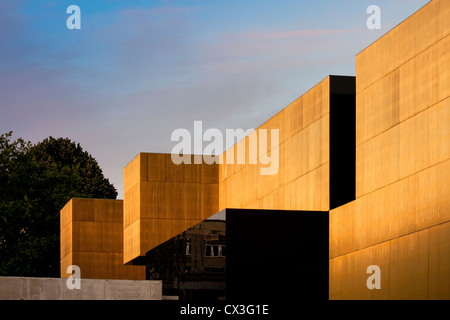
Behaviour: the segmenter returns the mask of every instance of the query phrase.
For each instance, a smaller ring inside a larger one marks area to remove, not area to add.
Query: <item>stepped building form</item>
[[[173,164],[170,154],[140,153],[124,168],[124,200],[72,199],[61,211],[61,277],[68,277],[67,266],[79,265],[83,278],[144,280],[148,277],[144,260],[154,249],[221,212],[226,222],[226,236],[219,245],[203,244],[213,258],[216,250],[224,256],[226,247],[226,264],[225,297],[258,296],[265,290],[262,282],[273,279],[270,289],[278,295],[336,300],[345,299],[450,299],[450,0],[433,0],[383,36],[356,56],[356,77],[329,76],[264,123],[257,129],[279,129],[279,142],[269,145],[268,153],[278,152],[279,168],[276,175],[261,175],[262,162],[250,152],[250,135],[220,155],[221,163]],[[380,266],[381,289],[369,289],[367,268],[372,265]]]

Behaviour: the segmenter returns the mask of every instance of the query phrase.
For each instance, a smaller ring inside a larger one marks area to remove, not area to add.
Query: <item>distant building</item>
[[[147,279],[163,281],[163,295],[170,296],[176,296],[180,299],[187,299],[216,300],[225,298],[226,266],[226,222],[222,220],[205,220],[159,246],[147,254],[145,263]]]

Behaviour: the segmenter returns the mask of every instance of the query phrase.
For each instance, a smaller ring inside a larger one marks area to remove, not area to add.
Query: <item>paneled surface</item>
[[[388,129],[447,98],[450,94],[449,72],[450,68],[450,35],[447,36],[406,62],[361,91],[357,95],[357,146]],[[363,67],[359,63],[358,75],[363,74]],[[357,77],[357,83],[361,78]]]
[[[432,227],[450,221],[450,159],[444,162],[417,173],[365,196],[345,205],[330,211],[330,259],[339,256],[355,251],[424,229]]]
[[[330,259],[329,269],[330,273],[329,294],[331,300],[350,299],[403,299],[450,299],[450,222],[446,222],[384,242],[344,255]],[[370,274],[366,273],[367,267],[371,265],[376,265],[380,267],[381,289],[369,290],[365,284]]]
[[[356,99],[357,103],[356,114],[356,198],[450,158],[450,115],[449,111],[450,81],[450,2],[443,0],[433,0],[416,13],[379,39],[356,57]]]
[[[450,271],[449,259],[450,255],[450,159],[440,163],[357,199],[330,212],[330,299],[450,299],[450,281],[448,275]],[[365,273],[366,268],[373,264],[380,266],[382,273],[382,290],[368,290],[365,283],[369,275]]]
[[[356,56],[356,200],[330,212],[330,299],[450,299],[450,246],[450,84],[450,2],[445,0],[433,0],[424,7]],[[381,290],[370,290],[366,287],[367,267],[373,264],[381,267]]]
[[[219,171],[220,187],[219,185],[220,209],[231,208],[275,209],[284,210],[310,210],[325,211],[329,209],[329,168],[330,86],[330,81],[340,80],[328,77],[314,87],[255,130],[259,141],[265,138],[258,130],[267,129],[269,156],[278,156],[277,173],[272,175],[261,175],[261,169],[270,166],[262,163],[263,154],[255,158],[250,158],[247,154],[249,150],[250,138],[243,139],[230,150],[226,150],[223,160],[224,164]],[[229,164],[230,152],[237,158],[239,147],[246,151],[245,164]],[[279,141],[272,144],[271,129],[279,129]],[[269,148],[273,145],[274,149]]]
[[[435,44],[448,35],[450,30],[450,2],[446,0],[432,0],[421,9],[386,34],[356,56],[357,80],[357,93],[359,93],[371,85],[431,46]]]
[[[123,266],[123,201],[119,200],[85,199],[71,199],[61,211],[60,215],[61,227],[61,277],[65,278],[71,276],[65,272],[70,264],[80,266],[81,278],[92,279],[120,279],[141,280],[145,279],[145,268],[137,266]]]
[[[444,99],[431,105],[423,104],[425,109],[399,122],[398,117],[395,126],[381,132],[374,137],[357,146],[356,152],[357,156],[356,166],[357,170],[357,197],[368,193],[381,187],[450,158],[450,101],[449,96],[450,90]],[[365,121],[359,119],[359,125],[370,129],[372,121],[368,117]],[[378,110],[377,105],[384,106],[380,103],[371,105],[371,109]],[[357,104],[357,112],[363,107]],[[387,128],[392,125],[388,120]],[[450,63],[446,69],[450,70]],[[447,73],[446,78],[450,77]]]

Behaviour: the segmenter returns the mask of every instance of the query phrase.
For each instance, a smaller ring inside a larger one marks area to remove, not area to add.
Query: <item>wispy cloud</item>
[[[204,126],[222,129],[256,127],[330,73],[351,74],[354,69],[354,55],[377,35],[365,30],[365,4],[356,6],[354,0],[346,0],[338,4],[330,0],[317,3],[300,1],[277,3],[266,1],[197,1],[193,2],[128,0],[124,1],[78,0],[82,10],[82,30],[70,32],[65,27],[66,14],[63,2],[13,1],[0,1],[0,128],[7,131],[14,130],[18,136],[37,141],[48,136],[66,136],[78,141],[98,159],[106,174],[120,191],[122,187],[122,168],[140,151],[169,152],[171,148],[170,134],[175,128],[192,126],[194,120],[203,120]],[[392,0],[381,0],[384,13],[393,15],[400,10],[389,10]]]

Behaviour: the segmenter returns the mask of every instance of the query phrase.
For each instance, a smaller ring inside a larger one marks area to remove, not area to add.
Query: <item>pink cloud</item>
[[[313,29],[311,30],[296,30],[280,32],[266,34],[266,37],[280,38],[297,37],[312,37],[325,36],[341,34],[353,33],[361,31],[363,29]]]
[[[359,32],[364,31],[364,29],[356,28],[354,29],[321,29],[299,30],[291,30],[275,32],[246,32],[241,34],[242,37],[249,39],[261,40],[264,39],[280,39],[296,37],[319,37],[324,36],[339,35]]]

